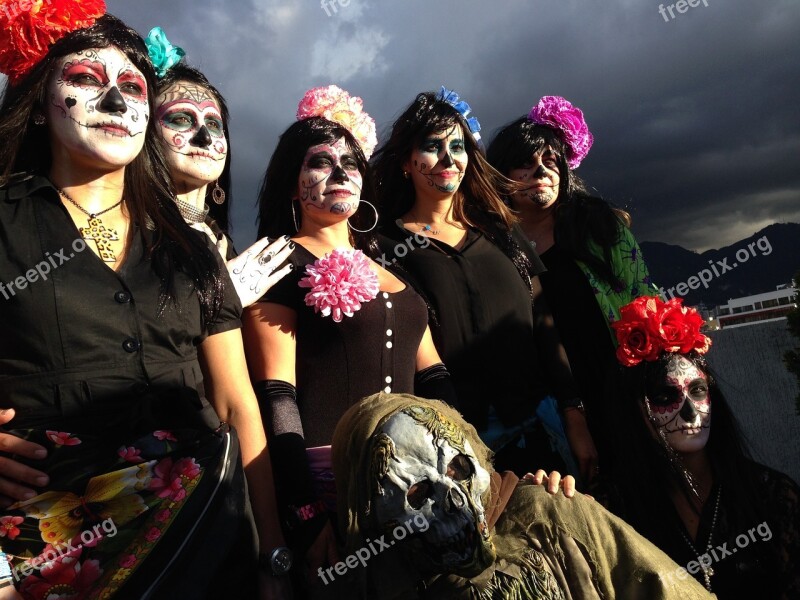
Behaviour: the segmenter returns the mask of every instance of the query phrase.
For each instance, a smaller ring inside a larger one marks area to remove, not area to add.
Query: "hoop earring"
[[[371,203],[365,200],[360,200],[360,202],[368,205],[372,208],[375,213],[375,221],[373,225],[369,228],[365,230],[361,230],[357,229],[348,221],[348,225],[350,229],[356,232],[363,233],[367,233],[371,231],[376,228],[379,219],[378,212],[375,206]]]
[[[224,204],[226,197],[225,191],[219,186],[218,180],[216,180],[212,192],[212,198],[214,202],[218,205]]]
[[[295,199],[291,199],[291,208],[292,214],[293,224],[295,228],[295,233],[299,232],[300,226],[300,225],[297,218],[295,207]]]
[[[36,114],[33,119],[33,123],[38,126],[43,126],[46,122],[46,118],[44,115],[40,114]]]

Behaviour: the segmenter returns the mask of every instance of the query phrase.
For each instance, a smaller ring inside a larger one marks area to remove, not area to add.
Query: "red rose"
[[[685,314],[688,309],[681,307],[681,299],[672,299],[666,303],[660,302],[656,311],[649,320],[650,331],[661,341],[662,350],[666,352],[687,352],[683,348],[687,343],[688,331]]]
[[[619,342],[616,355],[619,361],[626,366],[633,366],[644,360],[652,361],[658,357],[661,348],[655,343],[653,337],[647,329],[645,323],[623,324],[617,328],[617,338]]]

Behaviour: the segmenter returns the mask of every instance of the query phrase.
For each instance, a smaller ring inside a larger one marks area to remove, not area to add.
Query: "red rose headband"
[[[658,297],[642,296],[620,309],[620,319],[612,324],[616,334],[618,345],[616,355],[621,364],[627,367],[632,367],[643,361],[656,361],[663,352],[685,354],[693,350],[704,355],[711,346],[711,339],[700,331],[704,321],[695,309],[682,306],[682,298],[674,298],[666,303]]]
[[[106,6],[104,0],[20,0],[3,2],[0,8],[0,71],[8,76],[11,85],[16,85],[46,56],[51,46],[63,37],[76,30],[92,26],[98,18],[105,14]]]
[[[559,96],[545,96],[529,111],[528,120],[538,125],[542,125],[558,130],[561,138],[567,147],[567,161],[570,169],[576,169],[588,153],[593,143],[593,137],[588,128],[581,110],[574,106],[564,98]]]

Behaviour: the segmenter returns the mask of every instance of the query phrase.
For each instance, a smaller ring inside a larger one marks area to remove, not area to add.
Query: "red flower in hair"
[[[652,361],[656,360],[662,352],[686,354],[693,349],[702,354],[708,351],[712,341],[700,331],[704,322],[695,309],[683,307],[681,298],[674,298],[664,303],[659,297],[642,296],[620,309],[620,320],[612,324],[619,344],[616,353],[618,360],[625,366],[634,366],[643,360]]]
[[[93,25],[97,18],[105,14],[106,6],[104,0],[28,0],[16,2],[6,2],[0,13],[0,71],[8,76],[12,85],[16,84],[27,75],[39,61],[43,59],[53,44],[71,32]],[[22,6],[28,6],[27,10],[23,10]]]

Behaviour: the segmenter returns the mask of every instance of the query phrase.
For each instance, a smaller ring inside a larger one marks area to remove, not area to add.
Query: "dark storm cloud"
[[[200,67],[228,98],[234,118],[232,130],[236,200],[234,213],[235,237],[240,247],[254,238],[254,202],[258,183],[280,132],[291,123],[297,103],[307,87],[335,83],[362,97],[382,132],[417,93],[444,84],[462,93],[482,122],[486,141],[497,127],[524,113],[542,94],[561,94],[583,109],[597,141],[578,173],[605,196],[633,211],[638,238],[679,244],[697,250],[723,246],[744,237],[770,222],[800,221],[800,75],[799,4],[792,0],[766,2],[709,0],[666,23],[652,0],[623,0],[612,3],[577,1],[422,1],[368,3],[352,0],[329,14],[315,1],[217,3],[206,0],[168,2],[110,0],[108,8],[144,33],[153,25],[163,26],[173,42],[186,48],[190,62]]]

